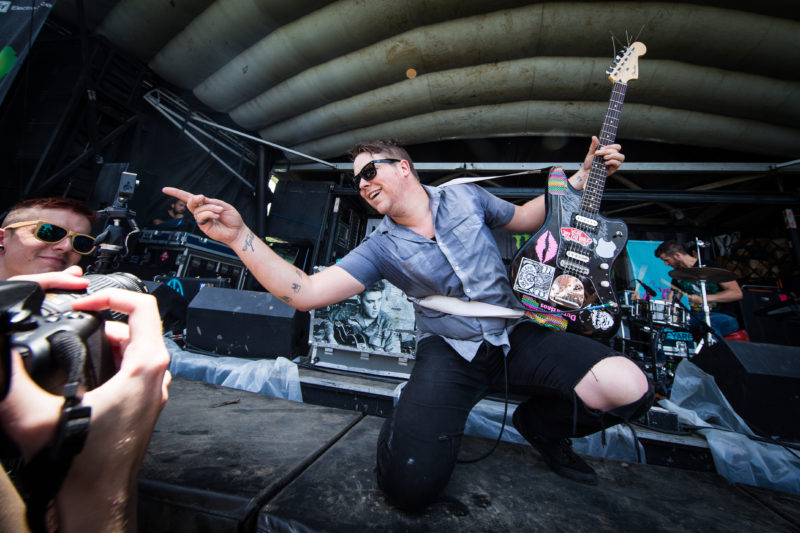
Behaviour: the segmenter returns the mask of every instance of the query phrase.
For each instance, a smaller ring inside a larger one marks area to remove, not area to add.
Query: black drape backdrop
[[[256,208],[266,209],[265,206],[256,207],[254,189],[250,188],[186,135],[154,110],[140,115],[130,154],[129,172],[138,173],[139,184],[129,206],[137,214],[136,219],[140,226],[145,226],[166,208],[171,199],[161,192],[163,186],[172,186],[224,200],[237,208],[248,225],[255,230]],[[214,152],[255,187],[257,177],[257,167],[244,161],[218,147]],[[205,138],[200,138],[205,145],[212,149],[210,141]]]

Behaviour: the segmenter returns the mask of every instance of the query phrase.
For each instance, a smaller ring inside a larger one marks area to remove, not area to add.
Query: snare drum
[[[688,318],[686,310],[681,306],[662,300],[649,300],[649,310],[652,317],[652,321],[657,324],[678,328],[683,328],[687,325]]]

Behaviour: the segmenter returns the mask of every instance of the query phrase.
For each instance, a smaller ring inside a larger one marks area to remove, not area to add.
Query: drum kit
[[[701,349],[704,343],[713,343],[706,289],[706,283],[719,283],[736,279],[735,273],[719,268],[698,266],[689,268],[676,268],[668,273],[673,280],[696,282],[700,284],[707,333],[702,340],[696,341],[689,329],[690,309],[678,300],[668,301],[653,298],[657,293],[639,281],[651,299],[638,299],[636,291],[626,290],[620,295],[621,323],[615,339],[616,349],[642,365],[662,393],[670,390],[674,375],[674,371],[680,361],[693,356]]]

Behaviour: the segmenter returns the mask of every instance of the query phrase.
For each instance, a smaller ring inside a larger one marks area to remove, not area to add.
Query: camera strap
[[[22,471],[22,482],[28,496],[26,499],[28,524],[33,532],[46,531],[45,522],[47,507],[58,492],[76,455],[83,449],[89,430],[91,411],[90,407],[82,405],[77,382],[71,382],[64,386],[64,402],[55,436],[52,442],[29,462]]]

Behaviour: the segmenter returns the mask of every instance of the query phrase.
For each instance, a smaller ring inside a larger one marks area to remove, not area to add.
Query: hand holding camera
[[[89,274],[79,279],[80,268],[72,267],[68,271],[16,277],[0,285],[0,309],[9,312],[10,344],[22,354],[26,370],[38,385],[53,393],[62,394],[64,385],[75,382],[87,391],[97,387],[116,373],[118,366],[115,362],[103,328],[103,319],[126,321],[128,315],[108,309],[100,313],[83,313],[73,309],[73,302],[85,294],[91,294],[106,288],[115,287],[137,292],[145,292],[144,284],[136,277],[125,273],[105,274]]]
[[[136,477],[157,418],[167,399],[169,357],[161,335],[161,325],[155,299],[151,296],[111,287],[84,297],[68,296],[73,310],[55,313],[51,323],[44,314],[28,316],[30,331],[49,333],[48,324],[64,322],[73,335],[84,341],[101,337],[116,373],[82,396],[82,405],[91,409],[89,430],[81,452],[75,456],[55,500],[60,531],[92,531],[135,526],[135,489]],[[63,418],[65,398],[45,392],[28,374],[20,354],[14,349],[8,395],[0,404],[0,420],[4,433],[14,441],[28,460],[52,444]],[[90,280],[79,278],[80,269],[29,276],[47,290],[60,289],[74,291],[86,288]],[[129,323],[107,322],[104,328],[99,313],[108,309],[127,315]],[[48,343],[50,352],[60,350],[57,344]]]
[[[88,437],[82,453],[75,457],[69,473],[56,500],[59,516],[69,517],[61,521],[62,530],[98,531],[97,523],[106,519],[121,521],[118,525],[135,523],[136,508],[135,501],[137,473],[146,451],[155,423],[168,398],[168,388],[171,378],[168,370],[169,356],[161,335],[161,324],[155,299],[151,296],[118,289],[107,289],[74,302],[73,308],[83,311],[98,311],[110,309],[128,314],[128,325],[108,322],[106,332],[113,351],[121,357],[119,371],[103,385],[85,394],[83,404],[92,407],[92,420]],[[75,513],[76,506],[86,506],[87,501],[101,502],[105,506],[88,513]],[[113,494],[128,497],[108,498]]]

